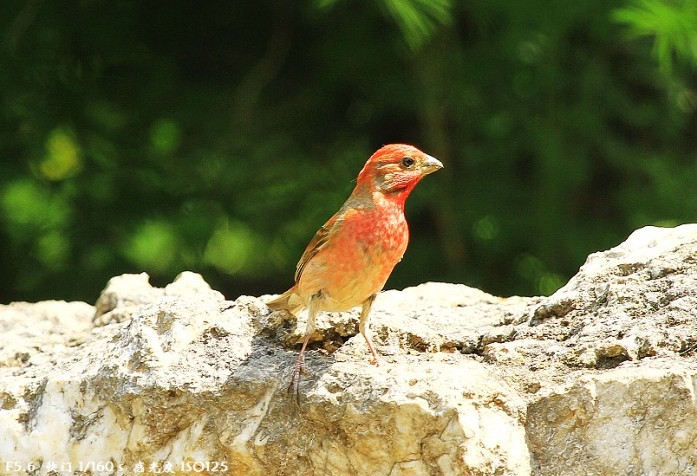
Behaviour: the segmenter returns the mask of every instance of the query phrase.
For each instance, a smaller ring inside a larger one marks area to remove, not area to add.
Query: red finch
[[[294,286],[267,304],[273,310],[285,310],[296,316],[303,308],[308,308],[309,312],[303,344],[293,369],[291,388],[297,398],[300,376],[304,369],[304,353],[315,326],[316,317],[319,311],[335,312],[342,311],[361,305],[359,329],[365,339],[372,356],[371,364],[378,365],[378,356],[368,335],[368,316],[375,297],[383,287],[396,264],[401,260],[407,247],[409,236],[408,226],[404,215],[405,201],[415,186],[424,176],[442,168],[441,162],[410,145],[392,144],[381,148],[372,155],[358,175],[353,192],[337,213],[320,228],[305,250],[296,267]]]

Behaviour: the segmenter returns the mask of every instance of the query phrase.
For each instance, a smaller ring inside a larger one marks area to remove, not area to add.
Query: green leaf
[[[401,30],[406,41],[412,49],[419,49],[432,35],[440,25],[447,24],[451,21],[451,10],[452,6],[450,0],[383,0],[383,4],[387,11],[393,18]]]
[[[668,73],[672,71],[675,59],[697,67],[697,3],[693,0],[672,1],[664,0],[634,0],[628,6],[614,10],[611,17],[617,22],[626,25],[628,36],[633,38],[648,37],[654,37],[654,54],[662,71]]]

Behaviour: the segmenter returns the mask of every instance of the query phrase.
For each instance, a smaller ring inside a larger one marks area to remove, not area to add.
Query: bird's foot
[[[310,374],[306,369],[304,363],[304,355],[300,354],[296,360],[293,366],[291,374],[291,382],[289,386],[288,391],[294,398],[296,404],[299,404],[299,387],[301,376]]]

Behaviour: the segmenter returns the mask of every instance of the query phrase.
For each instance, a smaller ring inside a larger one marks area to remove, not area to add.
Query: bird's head
[[[443,164],[438,160],[426,154],[413,146],[404,144],[391,144],[382,147],[371,156],[359,174],[357,180],[357,186],[368,185],[372,192],[381,192],[387,195],[394,195],[405,199],[418,182],[425,176],[442,168]]]

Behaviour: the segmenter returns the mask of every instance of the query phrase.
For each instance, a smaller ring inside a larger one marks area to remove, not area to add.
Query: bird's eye
[[[416,160],[411,157],[404,157],[401,162],[402,166],[406,168],[410,168],[414,165],[415,161]]]

